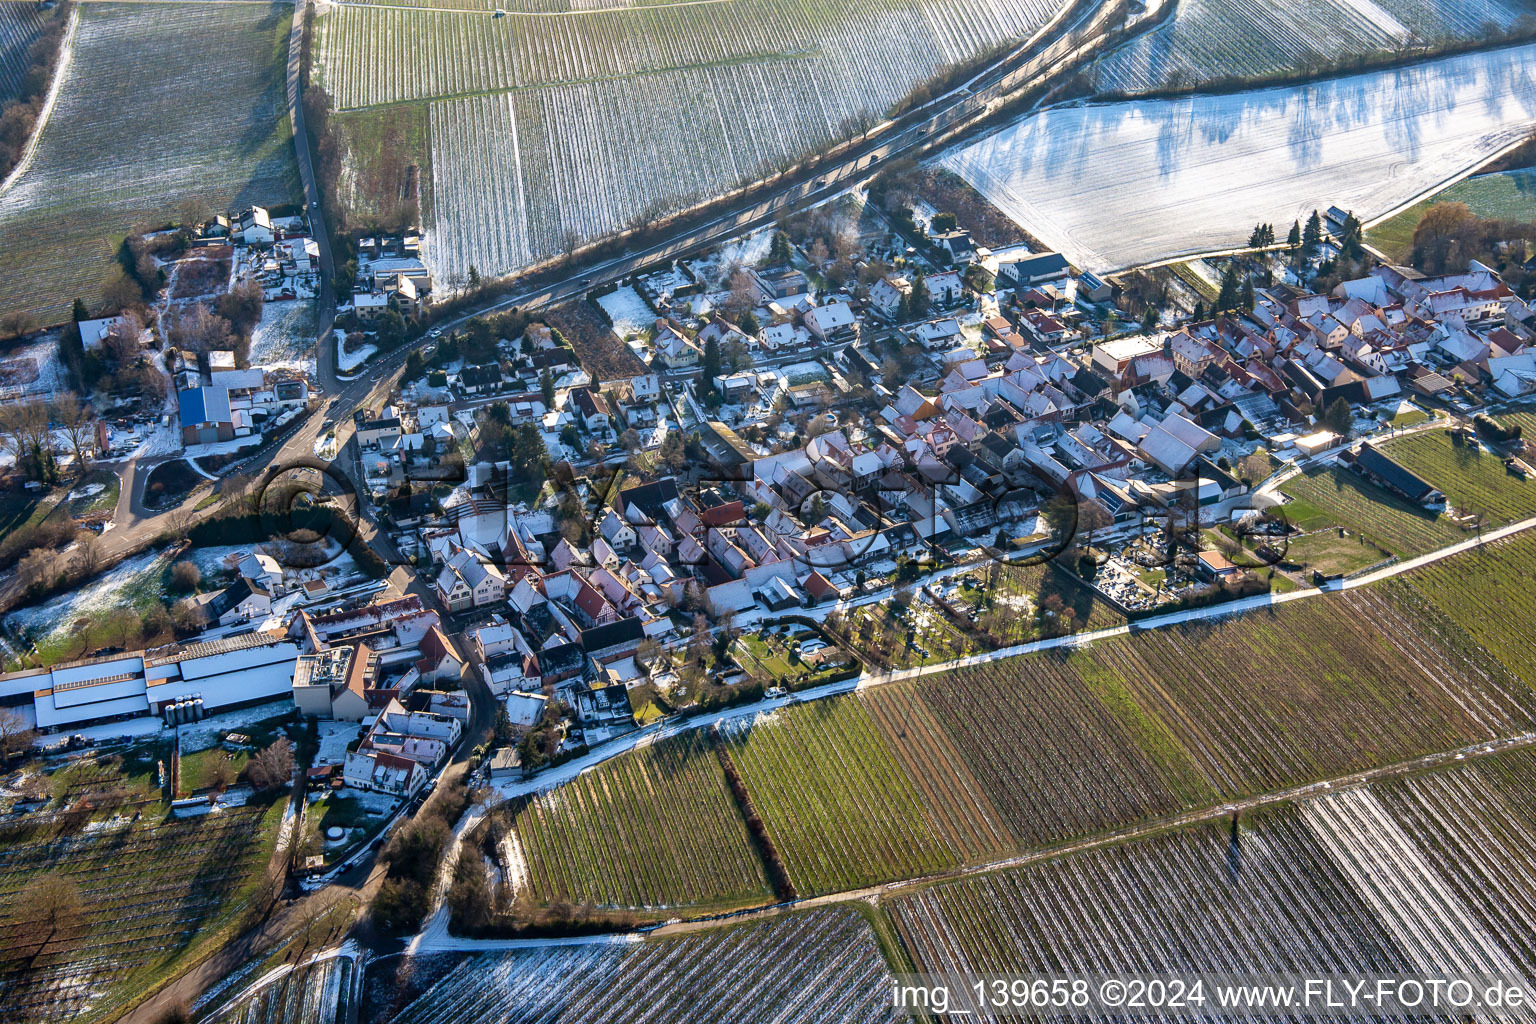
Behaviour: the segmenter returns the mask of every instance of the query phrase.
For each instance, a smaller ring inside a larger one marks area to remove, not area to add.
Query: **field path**
[[[0,195],[4,195],[25,173],[31,164],[40,139],[49,121],[62,85],[68,74],[73,61],[73,47],[79,20],[79,8],[75,7],[71,10],[69,23],[60,45],[59,56],[44,104],[38,116],[21,157],[0,185]]]

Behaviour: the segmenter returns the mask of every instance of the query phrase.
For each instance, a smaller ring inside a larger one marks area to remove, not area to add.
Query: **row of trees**
[[[72,392],[63,392],[51,402],[37,400],[0,406],[0,448],[10,455],[25,479],[52,484],[58,482],[60,475],[52,450],[52,426],[56,425],[73,451],[77,473],[83,473],[96,434],[96,417],[91,407]]]

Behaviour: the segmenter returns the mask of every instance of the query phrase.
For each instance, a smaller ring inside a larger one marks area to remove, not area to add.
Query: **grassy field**
[[[1328,528],[1290,538],[1284,549],[1284,561],[1317,570],[1327,575],[1342,573],[1347,575],[1375,564],[1390,556],[1392,552],[1386,551],[1367,540],[1360,534],[1334,528]]]
[[[155,790],[152,763],[125,760],[119,765],[94,760],[53,776],[55,800],[51,808],[10,823],[0,833],[0,986],[6,987],[7,1020],[113,1020],[127,999],[140,995],[209,938],[262,889],[284,804],[256,804],[183,820],[166,817]],[[83,910],[80,927],[67,929],[40,945],[20,923],[29,911],[29,897],[45,875],[62,876],[67,890],[77,893]],[[98,801],[128,815],[136,805],[143,817],[102,817],[90,831],[80,829]]]
[[[1366,233],[1366,241],[1394,260],[1405,260],[1411,255],[1413,234],[1421,217],[1433,204],[1445,202],[1463,202],[1478,216],[1490,219],[1505,219],[1525,222],[1536,220],[1536,169],[1522,169],[1475,176],[1468,178],[1372,227]]]
[[[786,709],[757,719],[731,736],[733,757],[801,895],[848,889],[873,882],[912,876],[952,866],[960,860],[929,815],[916,783],[894,755],[876,723],[857,701],[846,699]]]
[[[104,287],[121,272],[114,257],[124,236],[135,228],[154,228],[176,219],[179,204],[195,197],[219,212],[255,203],[274,205],[293,201],[298,183],[282,83],[292,8],[278,4],[166,3],[81,4],[72,61],[32,163],[0,199],[0,236],[8,241],[0,255],[0,314],[23,309],[45,324],[65,319],[76,296],[94,307]]]
[[[612,760],[552,792],[519,802],[513,809],[513,822],[523,864],[506,867],[529,897],[541,904],[557,900],[606,906],[711,908],[767,902],[771,895],[764,870],[726,783],[723,770],[704,733],[698,731],[640,748],[633,755]]]
[[[1445,430],[1427,430],[1387,442],[1382,449],[1404,466],[1446,494],[1449,505],[1463,513],[1475,512],[1482,515],[1485,525],[1498,525],[1536,515],[1536,482],[1514,475],[1505,468],[1503,456],[1453,442],[1450,432]]]
[[[1371,543],[1401,557],[1416,555],[1459,542],[1467,537],[1463,531],[1444,517],[1413,505],[1349,472],[1331,466],[1309,469],[1281,485],[1279,490],[1290,499],[1283,509],[1293,526],[1309,531],[1341,526],[1354,535],[1365,535]]]

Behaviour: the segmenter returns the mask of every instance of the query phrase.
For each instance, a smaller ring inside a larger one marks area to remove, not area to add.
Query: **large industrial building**
[[[148,715],[162,716],[179,705],[193,717],[281,699],[290,699],[299,643],[294,638],[255,632],[214,640],[91,659],[0,675],[0,705],[32,710],[37,730],[45,732],[65,731]]]

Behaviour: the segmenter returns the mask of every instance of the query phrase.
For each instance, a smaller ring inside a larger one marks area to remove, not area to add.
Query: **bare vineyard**
[[[167,821],[153,826],[117,825],[98,828],[67,838],[0,845],[0,987],[16,1019],[89,1020],[134,990],[134,984],[177,957],[237,904],[239,898],[262,873],[282,808],[251,807],[232,808],[217,815]],[[78,893],[84,909],[84,934],[39,947],[24,940],[17,924],[32,886],[46,873],[61,873]]]
[[[340,4],[327,14],[316,74],[341,108],[431,99],[432,221],[427,255],[449,282],[465,277],[469,268],[500,273],[754,180],[880,116],[913,87],[944,68],[1028,35],[1048,20],[1054,7],[1043,0],[859,0],[851,5],[790,5],[778,0],[744,0],[727,4],[638,5],[627,9],[489,18],[480,13]]]
[[[888,905],[902,940],[921,970],[1052,974],[1192,972],[1249,976],[1290,972],[1394,975],[1429,972],[1528,977],[1536,913],[1530,873],[1536,842],[1531,815],[1536,756],[1525,751],[1269,809],[1233,828],[1227,823],[1191,827],[1132,843],[1092,850],[1022,869],[970,878],[894,899]]]
[[[655,1024],[773,1020],[782,1024],[834,1024],[895,1021],[899,1018],[889,1005],[890,975],[868,924],[853,910],[827,909],[681,937],[632,943],[558,947],[527,953],[487,954],[466,958],[392,1018],[392,1024],[512,1024],[516,1022],[565,1020],[593,1024],[645,1021]]]
[[[48,17],[48,11],[31,0],[0,0],[0,106],[20,92],[22,77],[27,67],[26,57],[28,48],[41,32]]]
[[[348,1021],[356,964],[350,956],[330,956],[296,967],[274,979],[262,981],[251,991],[241,994],[234,1003],[208,1018],[208,1024],[343,1024]]]
[[[73,58],[32,164],[0,200],[0,314],[21,308],[46,323],[66,315],[76,295],[94,305],[104,284],[118,272],[113,256],[123,235],[135,226],[157,226],[175,218],[179,204],[190,197],[204,200],[218,213],[253,202],[276,204],[291,200],[297,183],[292,143],[287,133],[281,71],[291,11],[287,5],[94,3],[80,6]]]
[[[1489,25],[1507,29],[1531,9],[1517,0],[1225,0],[1180,0],[1172,19],[1114,51],[1099,63],[1095,75],[1098,86],[1106,91],[1139,92],[1226,79],[1281,75],[1412,45],[1485,38]]]
[[[873,882],[916,876],[955,865],[959,861],[929,817],[921,794],[908,772],[898,763],[881,731],[856,699],[846,698],[780,711],[745,724],[732,735],[733,757],[800,893],[807,894],[847,890]]]
[[[771,891],[743,821],[726,787],[722,768],[701,730],[642,748],[603,765],[552,791],[519,803],[512,814],[517,842],[498,845],[505,877],[526,879],[527,894],[540,903],[561,900],[605,906],[650,907],[767,901]]]

